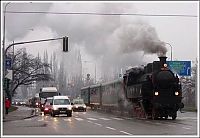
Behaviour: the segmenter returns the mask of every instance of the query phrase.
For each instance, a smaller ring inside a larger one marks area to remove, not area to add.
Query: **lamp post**
[[[3,50],[2,48],[3,53],[2,51],[3,57],[2,55],[3,59],[3,66],[2,64],[3,70],[3,75],[2,80],[3,78],[3,84],[5,83],[5,78],[4,80],[5,76],[5,70],[6,72],[5,63],[6,56],[5,49],[5,31],[6,25],[5,27],[6,21],[6,16],[5,18],[6,14],[5,16],[6,12],[6,10],[7,6],[11,3],[9,1],[7,4],[6,2],[3,13],[4,16],[3,21],[4,19],[3,24]],[[5,97],[5,90],[4,86],[6,85],[3,85],[3,97],[2,102],[3,100],[3,118],[5,118],[5,101],[4,103]]]
[[[164,43],[169,45],[171,49],[171,62],[172,60],[172,47],[170,43],[164,42]]]

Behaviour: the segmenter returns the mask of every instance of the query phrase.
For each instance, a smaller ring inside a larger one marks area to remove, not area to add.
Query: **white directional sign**
[[[11,80],[13,79],[13,70],[7,70],[7,73],[5,77]]]

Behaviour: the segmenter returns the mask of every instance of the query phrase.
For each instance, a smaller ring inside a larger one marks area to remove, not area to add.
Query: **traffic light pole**
[[[42,42],[47,41],[51,41],[56,40],[63,39],[63,37],[60,38],[48,39],[39,40],[31,41],[20,42],[11,44],[5,49],[5,54],[6,54],[8,49],[13,46],[16,45],[18,45],[30,43]]]
[[[66,37],[64,37],[49,39],[36,40],[32,41],[27,41],[15,43],[13,43],[9,45],[8,46],[4,51],[4,47],[3,50],[3,84],[6,84],[5,83],[5,81],[4,81],[6,74],[6,57],[8,49],[13,46],[25,44],[32,43],[43,42],[48,41],[52,41],[56,40],[63,39],[63,47],[66,47],[67,45],[67,48],[64,49],[67,49],[63,52],[67,52],[68,51],[68,37],[64,36]],[[6,106],[4,105],[5,95],[5,90],[4,85],[3,86],[3,105]],[[5,111],[5,106],[4,108],[3,106],[3,112],[5,112],[4,109]],[[3,118],[5,114],[6,113],[3,113]]]

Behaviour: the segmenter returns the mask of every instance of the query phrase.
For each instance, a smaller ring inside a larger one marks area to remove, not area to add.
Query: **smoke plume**
[[[167,50],[164,45],[159,38],[155,28],[144,21],[141,18],[132,16],[122,16],[88,15],[57,15],[53,14],[42,15],[34,15],[10,16],[7,18],[15,18],[15,22],[14,24],[10,22],[7,26],[7,30],[10,40],[14,39],[17,37],[23,37],[26,33],[28,28],[36,26],[45,26],[50,28],[55,36],[56,37],[65,36],[69,36],[69,46],[71,50],[74,47],[84,47],[86,53],[93,57],[97,63],[101,64],[101,69],[97,69],[102,71],[102,75],[107,76],[116,72],[120,72],[121,69],[124,69],[130,66],[140,65],[144,63],[142,60],[144,54],[150,54],[165,55]],[[53,4],[42,4],[35,7],[37,11],[65,12],[76,12],[111,13],[137,13],[134,7],[134,3],[65,3],[55,3]],[[21,9],[28,10],[27,8],[22,6]],[[21,23],[23,27],[19,27]],[[60,48],[61,50],[61,44],[59,42]],[[12,27],[8,26],[12,24]]]

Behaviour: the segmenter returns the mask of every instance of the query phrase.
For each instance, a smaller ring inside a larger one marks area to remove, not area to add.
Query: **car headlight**
[[[83,108],[86,108],[86,105],[84,105]]]
[[[72,109],[71,105],[69,108],[68,106],[68,110],[72,110]]]
[[[76,108],[78,108],[77,104],[75,107]]]
[[[38,105],[38,103],[35,104]]]
[[[57,107],[53,107],[53,110],[58,110],[58,108]]]
[[[175,92],[175,95],[178,96],[179,94],[179,92]]]
[[[155,92],[154,95],[157,96],[159,95],[159,92]]]

